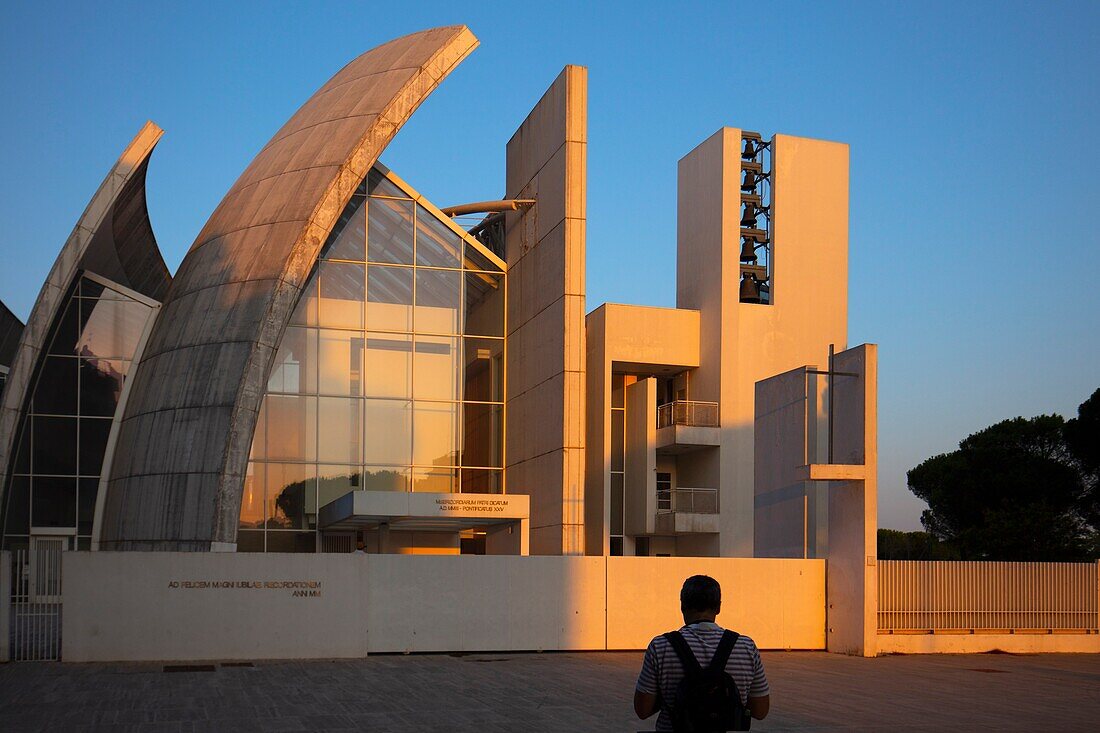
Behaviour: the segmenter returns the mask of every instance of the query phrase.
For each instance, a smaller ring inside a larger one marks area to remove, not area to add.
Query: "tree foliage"
[[[907,473],[910,490],[930,506],[922,515],[922,523],[932,538],[951,545],[964,560],[1043,561],[1086,560],[1096,556],[1099,513],[1097,503],[1097,477],[1100,458],[1100,389],[1079,408],[1078,417],[1067,422],[1059,414],[1006,420],[965,438],[956,451],[930,458]]]
[[[879,528],[877,536],[877,557],[881,560],[959,560],[957,548],[950,544],[942,542],[926,531],[905,532],[897,530]]]

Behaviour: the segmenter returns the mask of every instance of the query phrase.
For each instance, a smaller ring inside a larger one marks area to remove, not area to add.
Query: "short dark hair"
[[[721,589],[719,583],[714,579],[705,575],[694,575],[685,580],[680,595],[681,608],[682,612],[691,611],[706,611],[719,609],[721,602]]]

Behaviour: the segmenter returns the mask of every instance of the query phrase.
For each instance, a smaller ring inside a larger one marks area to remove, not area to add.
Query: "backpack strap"
[[[683,667],[686,676],[691,676],[699,674],[701,670],[700,664],[691,650],[683,636],[679,631],[672,631],[663,634],[664,638],[668,640],[680,661]]]
[[[739,637],[739,633],[726,629],[717,647],[714,655],[708,667],[709,671],[724,671],[733,649]]]

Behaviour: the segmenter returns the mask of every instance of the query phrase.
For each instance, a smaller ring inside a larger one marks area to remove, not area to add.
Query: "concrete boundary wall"
[[[677,596],[684,577],[698,573],[713,575],[723,584],[725,603],[719,622],[752,637],[762,649],[824,649],[825,640],[825,561],[793,559],[462,556],[403,556],[399,555],[65,552],[62,660],[69,662],[113,661],[350,658],[385,652],[499,651],[643,649],[654,635],[681,625]]]

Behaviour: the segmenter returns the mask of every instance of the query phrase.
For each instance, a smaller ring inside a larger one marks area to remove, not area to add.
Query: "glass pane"
[[[366,466],[363,477],[363,488],[372,491],[409,491],[409,470],[383,466]]]
[[[273,553],[311,553],[316,552],[316,532],[298,532],[272,531],[266,533],[266,552]]]
[[[307,513],[313,513],[312,519],[315,523],[316,505],[316,467],[312,465],[269,463],[266,467],[266,494],[265,501],[267,509],[268,528],[301,529],[307,528]]]
[[[464,403],[463,408],[463,423],[464,429],[462,445],[462,465],[478,467],[502,467],[502,432],[501,425],[504,406],[499,405],[472,403]]]
[[[499,470],[461,469],[461,493],[475,493],[496,494],[502,492],[502,484],[503,472]]]
[[[33,418],[29,415],[24,418],[22,429],[19,435],[18,444],[16,451],[14,474],[29,474],[31,471],[30,460],[31,454],[32,430],[31,426]]]
[[[413,429],[413,464],[421,466],[451,466],[458,465],[458,459],[456,441],[456,427],[459,411],[459,405],[455,403],[416,402],[414,406]]]
[[[491,260],[473,245],[466,243],[464,251],[464,268],[472,270],[477,270],[495,272],[499,272],[501,267]]]
[[[76,518],[77,483],[75,478],[34,477],[32,485],[32,525],[36,527],[76,527]]]
[[[363,328],[365,293],[365,266],[360,264],[340,263],[322,261],[319,265],[319,323],[325,327],[356,328]]]
[[[69,357],[48,356],[44,362],[34,394],[33,411],[40,414],[77,415],[77,393],[79,360]]]
[[[309,394],[316,393],[318,382],[318,332],[312,329],[290,326],[285,331],[271,370],[267,388],[269,392],[273,392]]]
[[[414,272],[412,268],[387,267],[371,265],[368,269],[367,293],[368,297],[366,321],[367,329],[408,332],[412,330],[413,277]]]
[[[463,398],[467,400],[503,402],[503,384],[504,362],[503,358],[504,340],[466,338],[464,352]]]
[[[624,394],[624,375],[620,373],[613,373],[611,378],[612,394],[612,408],[625,408]]]
[[[319,397],[318,402],[318,460],[333,463],[359,463],[362,440],[361,416],[362,400],[350,398]]]
[[[82,535],[90,535],[93,527],[96,498],[98,491],[99,479],[79,479],[78,484],[79,491],[78,498],[78,512],[77,523],[78,533]]]
[[[52,354],[72,356],[76,354],[76,346],[79,336],[81,324],[78,299],[74,298],[69,301],[59,322],[48,353]]]
[[[79,474],[87,476],[99,476],[112,423],[110,419],[100,418],[80,418],[79,449]]]
[[[255,531],[243,530],[238,532],[237,541],[237,552],[264,552],[264,532],[260,531]]]
[[[323,394],[357,396],[361,394],[361,381],[364,341],[361,332],[322,330],[319,334],[319,392]]]
[[[414,317],[415,331],[423,333],[460,334],[460,304],[462,275],[461,271],[426,270],[416,269],[416,305]]]
[[[339,465],[323,465],[318,467],[318,507],[323,507],[353,491],[362,489],[362,477],[359,468],[355,466]]]
[[[319,324],[318,317],[318,285],[315,270],[304,287],[289,323],[296,325],[315,326]]]
[[[465,333],[474,335],[497,336],[504,336],[504,320],[505,306],[503,277],[479,273],[466,273],[465,278]]]
[[[79,359],[80,377],[80,414],[94,416],[113,417],[123,388],[124,376],[130,366],[128,361],[102,359],[87,360]]]
[[[613,473],[611,476],[611,503],[610,534],[619,535],[624,534],[623,518],[624,480],[623,474],[617,474]]]
[[[264,400],[260,415],[260,420],[266,420],[264,431],[266,446],[256,455],[262,455],[270,459],[313,461],[316,457],[316,397],[281,395],[267,395]]]
[[[613,410],[611,414],[611,471],[624,471],[625,448],[624,415],[624,410]]]
[[[416,206],[417,225],[416,256],[417,264],[433,266],[460,268],[463,241],[461,237],[422,206]]]
[[[36,416],[32,418],[33,434],[33,450],[32,469],[35,474],[75,475],[77,468],[76,461],[77,443],[77,418],[49,417]]]
[[[400,189],[383,175],[379,170],[372,168],[368,181],[368,193],[373,196],[382,196],[404,198],[408,198],[407,194]]]
[[[406,200],[399,200],[372,198],[369,201],[369,213],[367,247],[369,261],[374,262],[402,264],[413,264],[413,202]]]
[[[412,469],[412,491],[417,492],[446,493],[454,493],[458,491],[458,480],[457,469]]]
[[[77,345],[77,353],[82,356],[114,357],[128,359],[133,355],[150,311],[149,307],[133,301],[81,299],[81,315],[83,326]]]
[[[364,462],[370,464],[406,465],[410,464],[411,442],[411,402],[399,400],[370,400],[365,400],[364,429]]]
[[[243,528],[258,528],[263,526],[264,520],[264,488],[266,477],[266,465],[262,463],[253,463],[249,462],[243,488],[239,526]]]
[[[383,397],[408,398],[411,394],[412,356],[412,337],[404,334],[367,333],[363,373],[363,386],[364,394],[369,397]]]
[[[415,340],[415,353],[413,361],[413,379],[414,395],[419,399],[459,400],[458,386],[459,373],[459,349],[460,339],[453,337],[416,335]]]
[[[366,243],[366,216],[367,208],[365,198],[354,196],[334,228],[339,234],[324,247],[324,259],[365,261]]]
[[[6,496],[5,533],[9,535],[16,534],[27,534],[29,530],[30,488],[30,477],[14,477],[9,485],[10,493]]]

